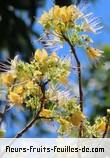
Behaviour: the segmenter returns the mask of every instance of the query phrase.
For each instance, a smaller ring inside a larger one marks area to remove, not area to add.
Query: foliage
[[[37,10],[40,7],[44,6],[45,2],[45,0],[38,1],[34,0],[33,1],[29,0],[25,1],[18,1],[20,0],[15,1],[13,0],[9,1],[5,0],[6,1],[0,1],[0,41],[0,49],[1,51],[5,49],[6,51],[7,49],[11,57],[14,57],[17,52],[23,53],[26,57],[27,58],[29,58],[31,56],[31,52],[35,51],[31,41],[31,36],[39,37],[39,34],[34,31],[32,27],[34,23],[34,17],[36,16]],[[27,15],[27,20],[25,17],[25,19],[23,18],[26,13]],[[26,22],[29,21],[29,24]],[[24,53],[27,52],[26,54]]]

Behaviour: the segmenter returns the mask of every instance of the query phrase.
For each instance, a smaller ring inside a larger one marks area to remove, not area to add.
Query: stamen
[[[10,71],[9,70],[2,68],[0,68],[0,71],[6,72]]]

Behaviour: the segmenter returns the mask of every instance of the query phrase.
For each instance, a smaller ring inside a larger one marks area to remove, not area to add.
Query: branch
[[[69,45],[71,49],[73,55],[74,55],[77,65],[78,78],[79,92],[79,99],[81,111],[83,112],[83,97],[82,82],[82,78],[81,69],[81,65],[76,53],[74,46],[72,45],[70,40],[63,34],[63,31],[62,33],[63,37],[65,40]],[[83,125],[83,121],[82,120],[79,128],[79,136],[81,139],[82,135]]]
[[[82,136],[83,126],[83,122],[82,120],[79,128],[79,133],[78,138],[81,138]]]
[[[78,79],[79,85],[78,83],[79,87],[79,92],[80,102],[80,106],[82,113],[83,111],[83,96],[82,83],[82,78],[81,69],[81,65],[76,53],[74,46],[73,46],[68,38],[62,33],[63,36],[65,40],[69,45],[72,51],[73,56],[74,55],[77,65]]]
[[[51,120],[55,119],[57,117],[47,117],[41,116],[43,117],[39,116],[38,119],[42,119]]]
[[[16,134],[15,138],[19,138],[22,137],[23,134],[30,128],[31,128],[38,118],[39,114],[41,111],[40,109],[38,113],[36,113],[35,117],[30,121],[32,122],[29,122],[23,130],[17,133],[17,136]]]
[[[15,138],[19,138],[23,136],[22,135],[26,132],[27,132],[27,130],[31,128],[34,124],[40,117],[39,118],[40,113],[42,110],[44,106],[45,102],[45,83],[41,85],[39,86],[41,86],[41,90],[43,95],[41,99],[41,105],[39,111],[37,112],[36,113],[34,117],[26,126],[27,127],[23,127],[25,128],[23,129],[19,132],[17,134],[15,137]]]
[[[102,138],[106,138],[105,137],[108,131],[110,118],[108,115],[107,117],[107,121],[104,133],[103,134]]]

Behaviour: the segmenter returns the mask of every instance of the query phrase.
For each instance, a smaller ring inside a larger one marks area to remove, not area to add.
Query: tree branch
[[[104,133],[103,134],[102,138],[106,138],[105,137],[108,131],[110,118],[108,115],[107,117],[107,121]]]
[[[81,66],[80,62],[78,58],[74,47],[71,43],[69,39],[62,33],[63,36],[65,40],[69,45],[71,49],[73,55],[74,55],[77,65],[78,79],[78,81],[79,85],[78,83],[79,87],[79,91],[80,105],[81,110],[83,113],[83,96],[82,83],[82,79]]]
[[[78,78],[79,92],[79,99],[81,111],[83,112],[83,97],[82,82],[82,76],[81,69],[81,65],[76,53],[75,48],[71,43],[69,39],[63,34],[63,31],[62,33],[63,37],[67,43],[68,43],[71,49],[73,55],[74,55],[77,65]],[[82,120],[79,128],[79,138],[83,137],[82,136],[83,125],[83,121]]]
[[[39,118],[40,113],[42,110],[44,106],[45,102],[45,86],[46,84],[45,83],[40,85],[41,89],[43,95],[41,99],[41,105],[39,111],[37,111],[34,117],[26,126],[27,127],[23,127],[25,128],[23,129],[19,132],[17,134],[15,137],[15,138],[19,138],[22,137],[23,134],[29,129],[33,126],[33,125],[40,117]]]

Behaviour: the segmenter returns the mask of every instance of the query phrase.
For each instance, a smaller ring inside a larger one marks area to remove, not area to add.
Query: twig
[[[39,116],[38,119],[42,119],[51,120],[55,119],[57,117],[49,117]]]
[[[39,119],[44,119],[51,120],[55,118],[53,117],[44,117],[36,116],[40,114],[36,113],[38,114],[33,118],[31,122],[28,124],[27,125],[23,130],[18,133],[17,134],[15,137],[15,138],[19,138],[30,128],[31,128],[34,123]],[[40,113],[40,112],[39,111],[39,113]]]
[[[64,35],[62,31],[62,34],[65,40],[69,45],[71,49],[73,55],[74,55],[77,65],[78,80],[79,90],[79,99],[81,111],[83,112],[83,97],[82,82],[82,78],[81,69],[81,65],[76,53],[74,46],[75,45],[72,45],[70,40],[65,36],[65,33]],[[83,121],[82,120],[79,128],[79,136],[81,139],[82,135],[83,125]]]
[[[78,138],[81,138],[83,134],[82,135],[83,127],[83,121],[81,121],[79,129],[79,133]]]
[[[55,118],[53,117],[40,117],[40,116],[36,119],[44,119],[51,120]],[[17,138],[19,137],[14,137],[14,138],[8,146],[10,146],[11,147],[16,140],[16,138]],[[0,158],[2,158],[6,153],[6,151],[4,149],[3,152],[0,152]]]
[[[15,138],[19,138],[22,137],[22,136],[27,130],[33,126],[35,122],[39,119],[40,112],[41,112],[44,106],[45,102],[45,85],[48,83],[44,84],[46,83],[42,83],[41,85],[40,83],[41,90],[43,95],[41,99],[41,105],[39,111],[37,111],[34,117],[26,126],[27,127],[23,127],[25,128],[23,129],[19,132],[17,134],[15,137]]]
[[[79,87],[79,92],[80,102],[80,107],[82,112],[83,110],[83,96],[82,83],[82,78],[81,69],[81,65],[79,60],[76,54],[75,48],[74,47],[71,43],[69,39],[62,33],[63,36],[65,40],[69,45],[71,48],[73,56],[74,55],[77,65],[78,79],[78,81],[79,85],[78,83]]]
[[[41,109],[37,112],[39,113],[36,113],[35,117],[30,121],[32,122],[29,122],[23,130],[17,133],[17,136],[16,134],[15,138],[19,138],[22,137],[23,134],[30,128],[31,128],[38,118],[39,115],[41,111]]]
[[[107,121],[104,133],[103,134],[102,138],[106,138],[105,137],[108,131],[110,118],[108,115],[107,117]]]

